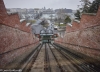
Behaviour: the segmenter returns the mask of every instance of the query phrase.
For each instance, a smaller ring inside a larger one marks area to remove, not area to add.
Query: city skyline
[[[29,8],[27,9],[32,8],[43,8],[43,7],[57,9],[62,8],[73,9],[74,10],[78,9],[78,6],[76,6],[81,4],[79,1],[81,0],[77,0],[71,1],[73,0],[42,0],[42,2],[38,2],[41,0],[29,0],[31,1],[27,0],[16,0],[18,1],[14,0],[4,0],[4,1],[6,8]],[[92,1],[93,0],[91,0],[91,1]]]

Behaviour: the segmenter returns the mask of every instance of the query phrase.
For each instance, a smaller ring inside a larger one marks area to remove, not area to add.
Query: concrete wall
[[[82,53],[92,57],[100,60],[100,6],[96,15],[91,14],[93,15],[87,14],[83,14],[81,17],[80,23],[74,21],[72,25],[72,28],[71,26],[67,26],[66,29],[66,33],[64,37],[65,38],[60,38],[57,40],[56,41],[56,42],[61,44],[69,48]]]
[[[31,32],[31,28],[30,26],[26,26],[26,21],[20,22],[20,21],[19,17],[17,13],[9,15],[7,14],[6,9],[4,5],[3,0],[0,0],[0,68],[4,68],[5,66],[13,61],[20,56],[24,54],[28,54],[26,53],[30,50],[33,50],[34,48],[38,43],[38,39],[36,38],[35,37]]]

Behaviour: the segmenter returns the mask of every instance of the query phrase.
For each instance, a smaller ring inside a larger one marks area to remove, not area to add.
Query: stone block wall
[[[33,50],[35,46],[39,43],[38,39],[33,35],[31,31],[31,27],[30,26],[26,26],[26,21],[20,22],[20,21],[19,17],[17,13],[9,15],[7,13],[5,6],[3,2],[3,0],[0,0],[0,68],[3,68],[10,63],[20,56],[24,54],[28,54],[26,53],[30,50]]]
[[[66,28],[66,32],[64,38],[61,38],[55,41],[56,42],[61,44],[65,46],[66,46],[66,47],[71,49],[82,53],[91,57],[96,58],[94,59],[99,59],[100,61],[100,6],[97,13],[98,14],[93,15],[95,14],[90,15],[92,14],[83,14],[81,17],[80,23],[79,23],[75,21],[72,23],[72,26],[67,26]]]

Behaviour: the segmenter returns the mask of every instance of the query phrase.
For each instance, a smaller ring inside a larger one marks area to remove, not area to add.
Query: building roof
[[[58,12],[63,13],[72,13],[72,9],[56,9],[55,12],[60,13]]]

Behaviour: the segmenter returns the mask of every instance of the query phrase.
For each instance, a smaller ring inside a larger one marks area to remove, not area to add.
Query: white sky
[[[43,8],[43,7],[56,9],[61,8],[73,9],[74,10],[78,8],[77,5],[80,5],[80,1],[79,3],[80,0],[4,0],[4,1],[6,8]]]

